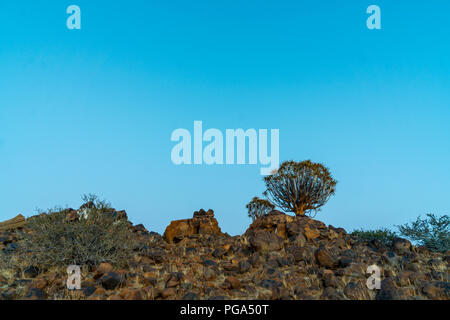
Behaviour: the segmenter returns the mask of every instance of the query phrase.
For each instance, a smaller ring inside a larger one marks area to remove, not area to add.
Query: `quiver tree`
[[[302,162],[288,161],[281,164],[280,168],[264,178],[267,190],[263,194],[283,210],[287,212],[294,212],[298,217],[312,211],[319,211],[321,206],[323,206],[334,193],[337,182],[332,177],[329,171],[324,165],[307,160]]]
[[[248,216],[254,220],[265,215],[274,210],[275,206],[270,202],[268,200],[257,198],[259,197],[255,197],[245,206],[248,210]]]

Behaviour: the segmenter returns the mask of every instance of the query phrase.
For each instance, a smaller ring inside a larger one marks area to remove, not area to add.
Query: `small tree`
[[[307,160],[302,162],[288,161],[282,163],[279,169],[264,178],[267,190],[265,191],[264,195],[271,199],[274,203],[284,210],[290,212],[294,212],[297,216],[301,216],[311,211],[319,211],[320,209],[334,193],[337,182],[333,179],[329,171],[324,165]]]
[[[444,215],[440,217],[437,217],[433,214],[427,214],[427,219],[421,219],[419,215],[416,221],[409,224],[402,225],[397,227],[402,235],[430,249],[430,250],[444,252],[450,249],[450,230],[449,228],[450,220],[448,215]]]
[[[254,221],[258,218],[263,216],[274,210],[275,207],[270,201],[256,197],[255,197],[245,206],[248,210],[248,216]]]

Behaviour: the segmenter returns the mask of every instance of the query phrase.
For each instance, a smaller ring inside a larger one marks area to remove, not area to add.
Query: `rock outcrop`
[[[147,231],[143,225],[130,226],[131,233],[136,239],[135,255],[127,268],[121,269],[108,263],[104,263],[83,272],[82,290],[70,292],[66,289],[67,272],[64,268],[42,268],[38,266],[13,266],[13,272],[0,272],[0,299],[78,299],[101,300],[177,299],[293,299],[360,300],[427,299],[450,300],[449,272],[450,252],[438,253],[414,246],[407,240],[398,238],[388,247],[376,242],[365,242],[346,233],[344,229],[326,225],[322,222],[306,217],[294,217],[275,211],[255,221],[243,235],[232,237],[221,232],[212,210],[198,210],[191,219],[173,221],[167,228],[164,236]],[[0,253],[13,258],[15,246],[21,242],[12,230],[0,232]],[[368,266],[377,265],[380,271],[380,289],[371,289],[366,285],[369,277]]]
[[[183,238],[194,235],[200,235],[205,234],[218,235],[222,234],[221,229],[219,228],[217,220],[214,217],[214,213],[211,209],[207,211],[201,209],[198,211],[194,212],[193,217],[194,218],[181,220],[172,221],[166,229],[164,234],[164,238],[170,243],[176,243],[182,240]]]
[[[22,215],[20,214],[15,217],[9,220],[2,222],[0,222],[0,231],[8,230],[12,230],[25,227],[26,222],[26,218]]]

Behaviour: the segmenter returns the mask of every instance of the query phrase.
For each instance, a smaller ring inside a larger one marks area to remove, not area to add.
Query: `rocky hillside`
[[[127,269],[116,268],[107,262],[82,272],[82,290],[70,291],[66,289],[67,272],[64,268],[43,268],[39,266],[10,267],[0,266],[0,299],[231,299],[441,299],[450,299],[449,272],[450,253],[441,254],[430,252],[425,248],[412,246],[406,239],[396,239],[389,248],[375,241],[368,243],[351,236],[343,228],[336,228],[307,217],[295,217],[275,211],[255,221],[243,235],[233,237],[221,232],[213,211],[199,210],[189,219],[174,221],[168,226],[163,236],[146,230],[142,225],[134,226],[130,223],[130,231],[136,239],[135,254]],[[24,227],[24,218],[20,216],[13,220],[0,224],[0,249],[5,257],[12,257],[21,241],[15,231]],[[370,290],[367,286],[367,267],[375,264],[381,268],[381,290]],[[78,220],[79,210],[67,210],[68,219]],[[116,211],[117,215],[126,219],[125,211]]]

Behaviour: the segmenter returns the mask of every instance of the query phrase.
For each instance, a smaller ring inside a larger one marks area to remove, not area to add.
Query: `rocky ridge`
[[[433,299],[446,300],[450,299],[449,269],[450,253],[434,253],[422,247],[415,247],[407,240],[398,238],[389,246],[384,246],[376,241],[364,242],[346,233],[344,229],[326,225],[322,222],[306,217],[294,217],[275,210],[252,223],[243,235],[231,236],[221,232],[212,210],[199,210],[189,219],[172,221],[163,235],[147,231],[143,225],[133,226],[130,221],[130,230],[137,239],[134,256],[128,269],[118,269],[106,262],[82,272],[82,290],[71,291],[66,289],[67,270],[55,268],[44,271],[39,265],[16,269],[13,273],[0,269],[0,299],[88,299],[92,300],[115,299],[135,300],[142,299],[323,299],[329,300],[416,299]],[[20,217],[17,221],[0,224],[0,250],[7,255],[12,255],[20,242],[14,230],[24,227]],[[378,265],[381,270],[381,290],[371,290],[365,285],[369,276],[366,272],[369,265]],[[77,210],[67,209],[67,220],[76,221],[84,208]],[[113,210],[110,214],[127,220],[126,212]]]

